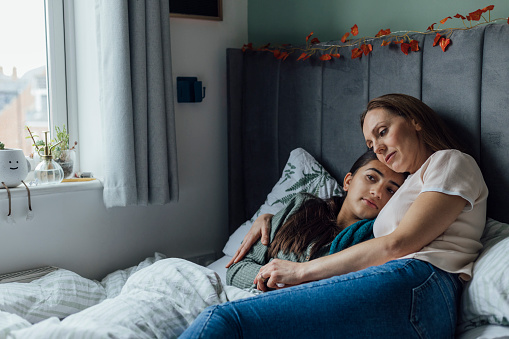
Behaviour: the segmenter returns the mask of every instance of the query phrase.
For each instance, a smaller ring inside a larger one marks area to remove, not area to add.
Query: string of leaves
[[[350,31],[345,33],[340,40],[342,44],[322,44],[317,37],[312,38],[313,32],[306,36],[306,42],[305,46],[293,46],[286,44],[272,47],[270,43],[255,49],[251,43],[243,44],[242,51],[250,50],[271,52],[276,59],[286,60],[290,54],[300,53],[298,60],[305,60],[316,54],[320,60],[325,61],[339,58],[342,56],[339,52],[341,48],[355,46],[359,46],[352,49],[351,54],[351,59],[361,58],[364,55],[370,54],[373,50],[372,42],[382,38],[381,46],[396,45],[400,45],[401,52],[407,55],[411,52],[415,52],[419,51],[419,42],[411,38],[410,35],[415,33],[430,34],[436,33],[432,47],[440,46],[444,53],[452,42],[451,37],[455,30],[467,30],[478,26],[503,20],[507,20],[507,24],[509,24],[509,18],[491,19],[491,12],[494,8],[494,4],[481,9],[479,9],[464,16],[460,14],[455,14],[454,18],[461,19],[464,26],[463,28],[450,28],[443,30],[439,27],[444,24],[453,17],[449,16],[436,23],[431,24],[425,32],[410,31],[402,32],[392,32],[389,28],[380,30],[374,37],[365,37],[352,39],[348,39],[350,35],[354,37],[358,35],[359,31],[357,24],[351,27]],[[436,31],[442,31],[443,35]]]

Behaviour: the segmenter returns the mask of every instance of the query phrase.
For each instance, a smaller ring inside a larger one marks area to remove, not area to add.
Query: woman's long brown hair
[[[286,254],[292,252],[298,255],[303,255],[311,243],[313,243],[310,253],[310,259],[321,248],[332,241],[342,230],[337,224],[337,217],[344,201],[345,197],[334,196],[328,199],[322,199],[309,194],[309,197],[294,214],[290,216],[277,232],[273,240],[268,249],[268,258],[275,258],[280,251]],[[376,155],[373,151],[369,150],[356,160],[349,172],[354,175],[359,168],[364,166],[373,160],[377,160]]]

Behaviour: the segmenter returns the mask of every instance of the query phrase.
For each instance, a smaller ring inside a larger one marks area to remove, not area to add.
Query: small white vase
[[[29,164],[24,155],[23,151],[20,149],[4,149],[0,150],[0,188],[4,187],[1,183],[3,182],[8,187],[16,187],[21,185],[22,181],[27,177],[29,170]]]

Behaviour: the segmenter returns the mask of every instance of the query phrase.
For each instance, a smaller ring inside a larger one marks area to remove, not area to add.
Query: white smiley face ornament
[[[23,151],[20,149],[2,149],[0,152],[0,188],[4,188],[2,182],[8,187],[16,187],[22,184],[22,181],[27,177],[29,169],[29,164],[24,155]]]

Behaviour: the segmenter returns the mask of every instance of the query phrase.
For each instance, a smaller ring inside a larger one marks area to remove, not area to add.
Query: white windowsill
[[[104,189],[101,180],[96,179],[91,181],[81,182],[65,182],[51,185],[47,185],[29,186],[30,193],[31,197],[52,194],[61,193]],[[21,197],[26,197],[26,188],[22,185],[15,188],[9,188],[10,193],[12,198]],[[7,190],[4,188],[0,188],[0,200],[8,197]]]

